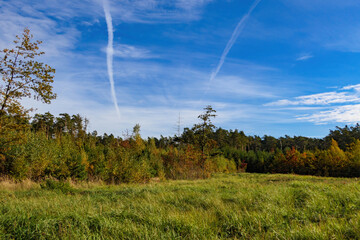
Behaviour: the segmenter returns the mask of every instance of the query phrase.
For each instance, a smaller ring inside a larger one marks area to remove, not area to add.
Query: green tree
[[[54,125],[54,116],[49,112],[44,113],[46,114],[35,114],[31,123],[31,129],[36,132],[42,131],[46,133],[47,138],[48,138],[52,137]]]
[[[211,121],[211,119],[216,117],[216,110],[215,110],[209,105],[204,108],[205,112],[197,117],[201,120],[199,124],[195,124],[193,128],[194,133],[195,132],[197,140],[198,145],[199,145],[202,152],[204,154],[206,146],[210,144],[210,140],[209,135],[214,132],[215,126]]]

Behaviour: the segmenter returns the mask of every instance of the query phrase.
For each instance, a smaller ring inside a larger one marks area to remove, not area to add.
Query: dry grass
[[[38,189],[40,188],[40,184],[33,181],[29,179],[26,179],[20,182],[17,182],[11,179],[3,178],[1,179],[0,180],[0,191],[16,191],[25,190]]]

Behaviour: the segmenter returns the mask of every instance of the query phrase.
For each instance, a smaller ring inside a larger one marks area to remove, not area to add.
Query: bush
[[[57,191],[64,193],[70,193],[74,192],[74,189],[71,187],[69,182],[55,180],[53,179],[47,179],[42,183],[40,184],[41,188],[46,190],[50,190]]]

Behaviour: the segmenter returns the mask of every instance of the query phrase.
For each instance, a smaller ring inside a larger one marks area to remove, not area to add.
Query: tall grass
[[[0,235],[2,239],[230,239],[360,239],[360,184],[358,179],[324,178],[305,176],[253,174],[241,173],[243,174],[220,174],[209,179],[192,181],[182,180],[152,183],[141,185],[130,184],[117,186],[100,184],[87,185],[65,184],[66,191],[60,190],[65,186],[52,186],[42,183],[41,187],[35,183],[32,188],[17,188],[0,186]]]

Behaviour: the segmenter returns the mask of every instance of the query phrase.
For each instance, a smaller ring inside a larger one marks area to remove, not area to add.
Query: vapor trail
[[[256,0],[251,6],[247,13],[244,15],[237,25],[235,29],[232,34],[232,35],[225,48],[222,54],[219,62],[216,68],[211,74],[210,79],[208,84],[208,88],[210,87],[210,83],[215,79],[221,68],[230,50],[243,29],[247,20],[250,16],[253,11],[259,3],[262,0]]]
[[[113,75],[113,51],[114,53],[113,46],[113,30],[112,19],[111,14],[109,8],[109,4],[107,0],[103,0],[103,7],[105,15],[107,27],[108,35],[108,45],[106,50],[107,58],[107,68],[109,79],[111,90],[111,96],[118,116],[120,119],[120,111],[118,107],[117,98],[115,90]]]

